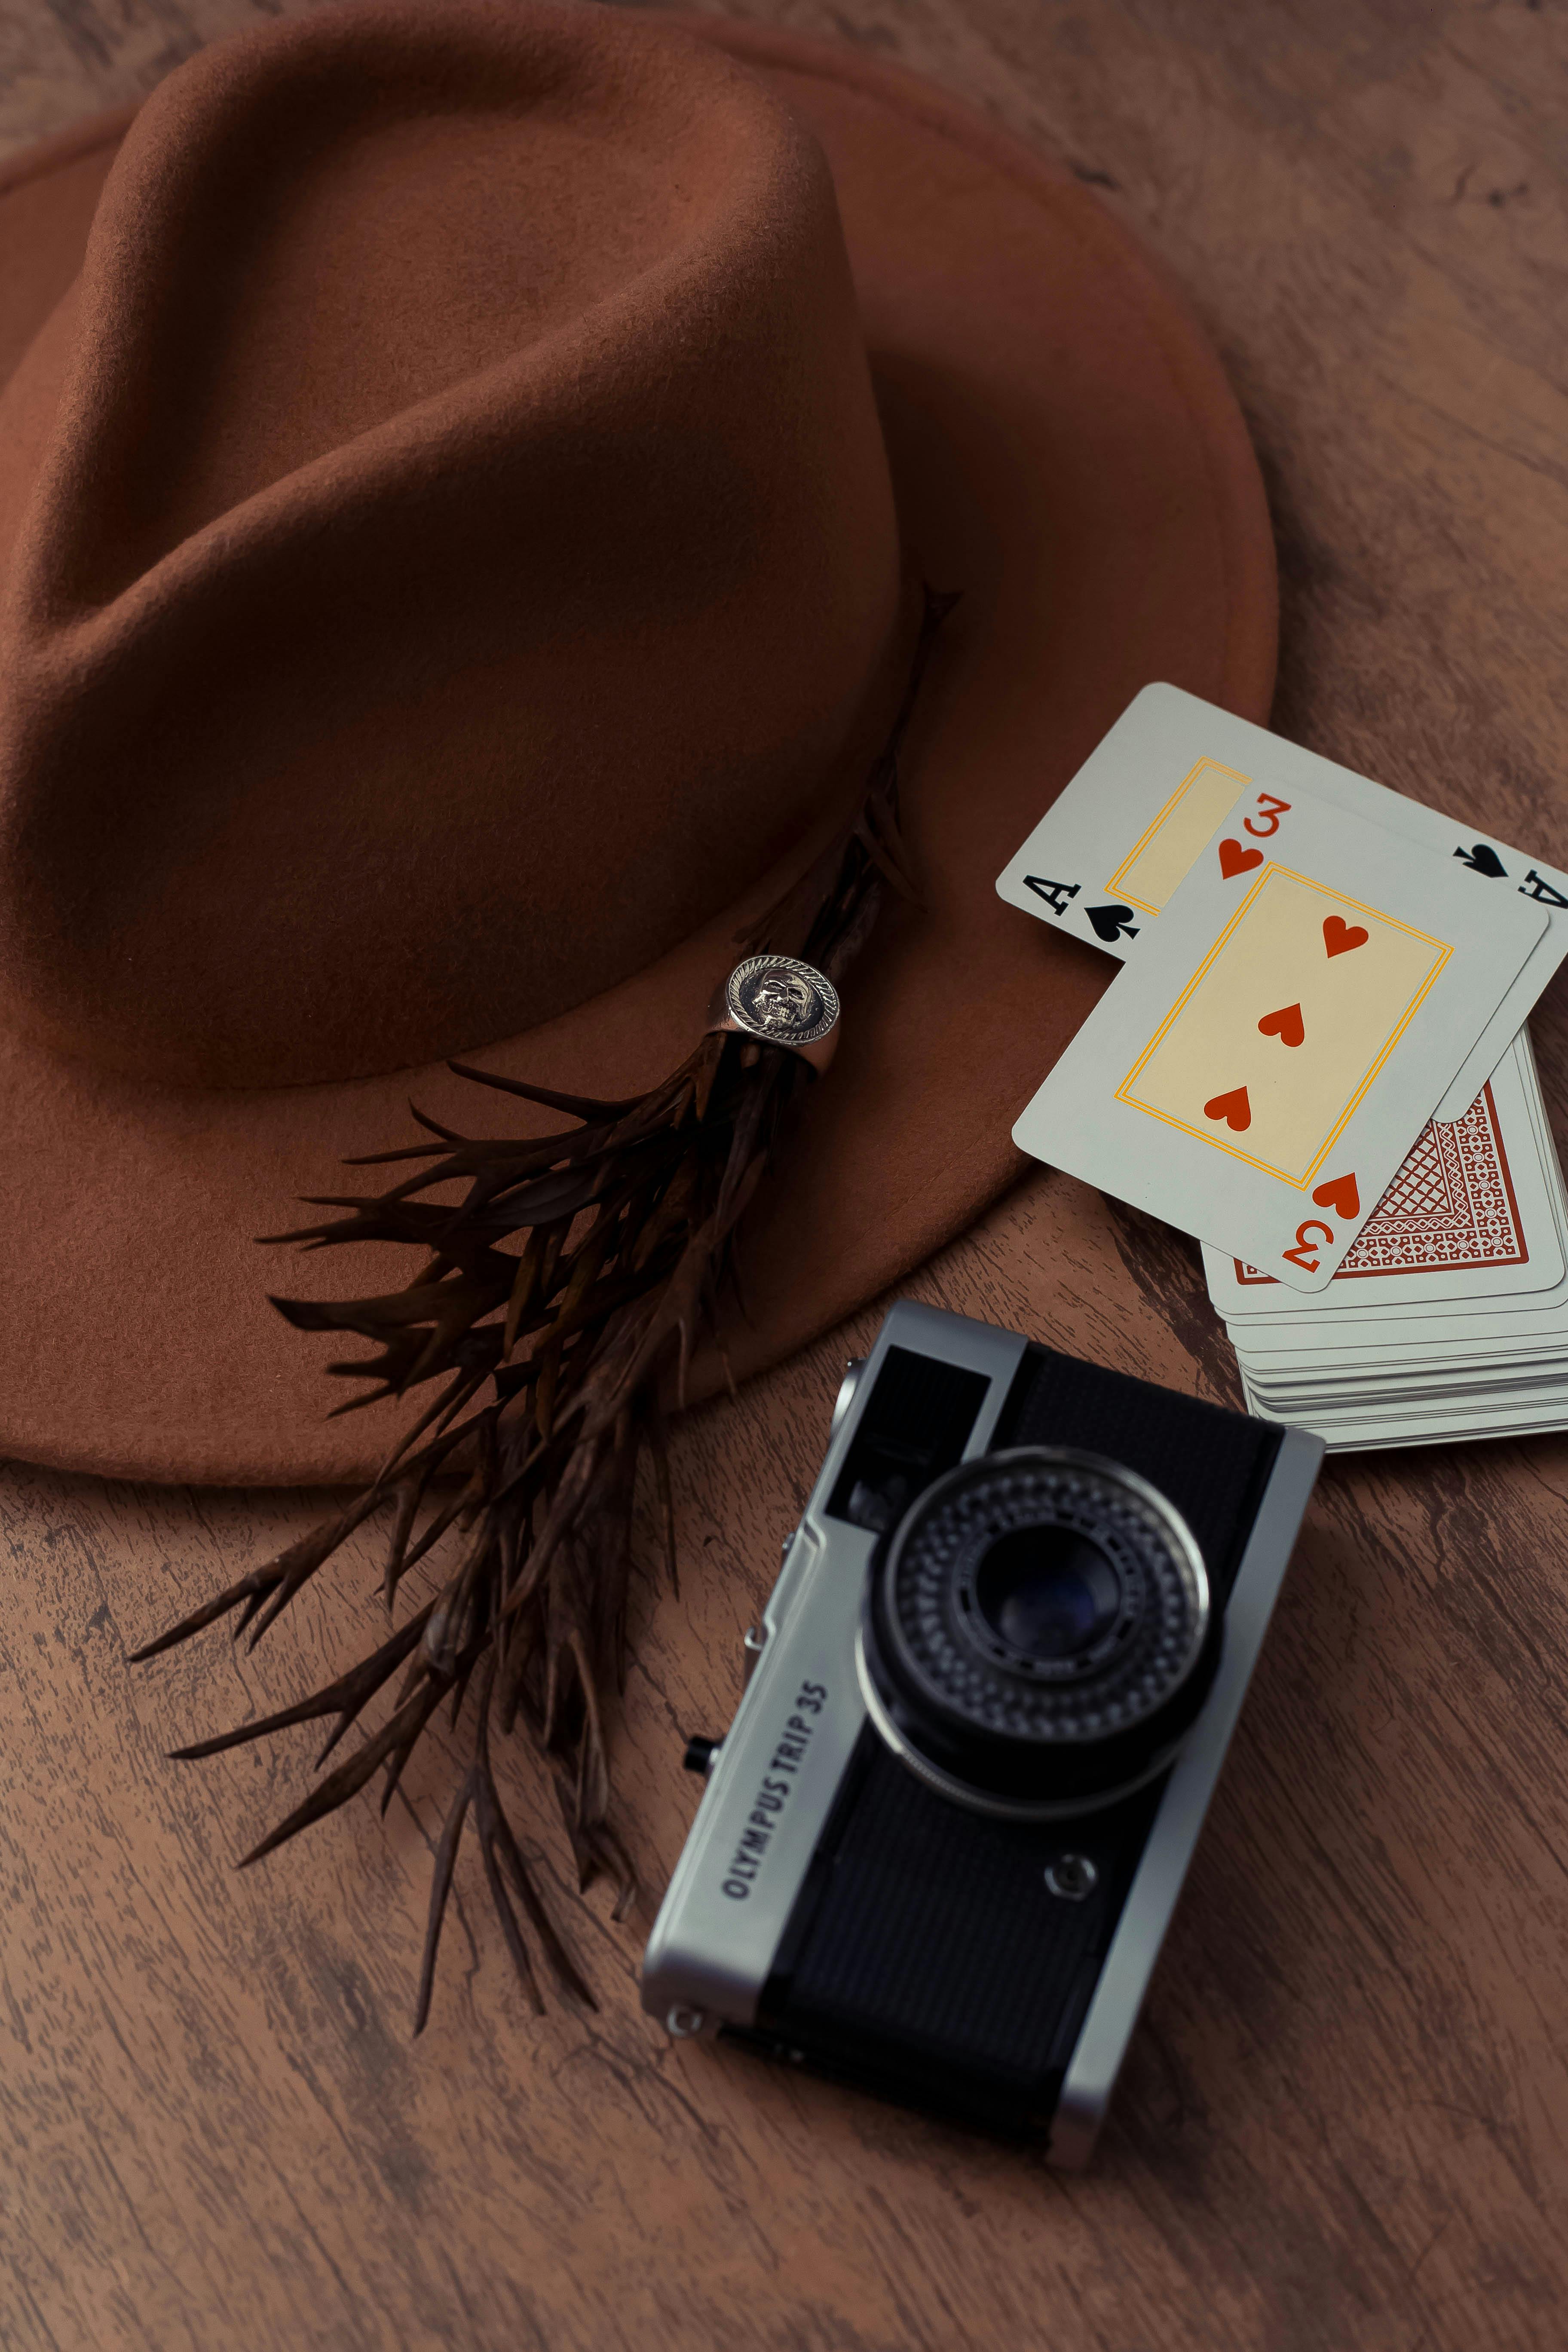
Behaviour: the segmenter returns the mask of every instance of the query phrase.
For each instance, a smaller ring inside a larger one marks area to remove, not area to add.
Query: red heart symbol
[[[1360,1206],[1357,1184],[1353,1171],[1340,1178],[1325,1183],[1315,1190],[1312,1196],[1314,1202],[1321,1207],[1332,1209],[1346,1222],[1354,1220],[1359,1214]]]
[[[1347,925],[1339,916],[1331,916],[1324,920],[1322,928],[1326,950],[1331,958],[1360,947],[1367,941],[1369,935],[1365,928]]]
[[[1300,1004],[1296,1003],[1264,1016],[1258,1024],[1258,1031],[1265,1035],[1277,1035],[1287,1047],[1299,1047],[1304,1040],[1304,1024]]]
[[[1256,848],[1247,848],[1235,839],[1226,838],[1221,841],[1218,854],[1222,877],[1227,880],[1263,863],[1263,852]]]
[[[1233,1131],[1241,1132],[1249,1128],[1251,1113],[1247,1091],[1245,1086],[1212,1099],[1204,1105],[1205,1116],[1213,1120],[1224,1120]]]

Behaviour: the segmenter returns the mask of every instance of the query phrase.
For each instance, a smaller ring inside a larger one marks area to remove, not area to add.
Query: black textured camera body
[[[1046,2134],[1054,2161],[1086,2161],[1201,1824],[1321,1453],[1317,1441],[908,1303],[894,1309],[858,1379],[846,1382],[826,1461],[757,1640],[763,1658],[725,1740],[644,1963],[644,2002],[678,2035],[709,2034],[892,2099],[1011,2135]]]

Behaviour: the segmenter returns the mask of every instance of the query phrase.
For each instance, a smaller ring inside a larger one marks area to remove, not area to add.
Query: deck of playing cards
[[[1328,1288],[1309,1297],[1289,1291],[1250,1265],[1205,1247],[1209,1289],[1235,1346],[1250,1411],[1313,1429],[1332,1449],[1363,1448],[1518,1433],[1568,1426],[1568,1201],[1525,1031],[1461,1120],[1428,1123]]]
[[[1442,815],[1166,686],[1142,693],[997,880],[1003,898],[1119,956],[1126,966],[1016,1122],[1015,1139],[1036,1156],[1173,1223],[1203,1241],[1212,1295],[1227,1319],[1253,1411],[1312,1427],[1333,1446],[1386,1445],[1568,1423],[1568,1206],[1523,1023],[1568,948],[1568,877],[1490,840],[1462,836]]]

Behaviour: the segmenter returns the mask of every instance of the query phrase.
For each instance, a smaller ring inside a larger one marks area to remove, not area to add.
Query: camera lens
[[[1108,1802],[1163,1768],[1199,1709],[1218,1660],[1219,1622],[1212,1617],[1203,1558],[1184,1519],[1157,1490],[1118,1464],[1095,1456],[1041,1447],[1002,1453],[965,1464],[925,1489],[883,1541],[872,1566],[862,1627],[862,1678],[874,1723],[914,1770],[954,1798],[994,1811],[1047,1817]]]
[[[975,1600],[986,1622],[1007,1650],[1026,1660],[1052,1662],[1080,1658],[1094,1649],[1116,1623],[1123,1600],[1123,1585],[1112,1561],[1095,1541],[1073,1529],[1048,1526],[1019,1528],[999,1538],[983,1556],[975,1579]]]

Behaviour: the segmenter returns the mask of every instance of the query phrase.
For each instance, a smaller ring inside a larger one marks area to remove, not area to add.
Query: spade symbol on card
[[[1247,847],[1236,839],[1226,838],[1219,843],[1218,855],[1222,877],[1227,880],[1255,868],[1263,863],[1264,853],[1259,849]]]
[[[1367,942],[1369,933],[1364,927],[1348,925],[1341,917],[1332,915],[1324,919],[1322,930],[1327,953],[1330,959],[1362,947]]]
[[[1084,910],[1088,919],[1099,938],[1109,945],[1123,935],[1130,938],[1137,937],[1137,929],[1131,920],[1133,909],[1126,905],[1110,903]]]
[[[1204,1106],[1205,1117],[1215,1121],[1223,1121],[1235,1132],[1244,1132],[1251,1124],[1251,1108],[1247,1087],[1243,1086],[1209,1100]]]
[[[1462,846],[1455,849],[1453,855],[1474,870],[1490,878],[1505,878],[1507,871],[1496,851],[1485,843],[1476,842],[1468,850]]]
[[[1324,1183],[1314,1190],[1312,1199],[1317,1205],[1332,1210],[1346,1223],[1353,1221],[1360,1213],[1359,1193],[1354,1172],[1348,1172],[1342,1177]]]
[[[1261,1017],[1258,1024],[1258,1032],[1267,1036],[1278,1036],[1284,1045],[1294,1048],[1302,1045],[1305,1034],[1303,1016],[1300,1003],[1295,1003]]]

